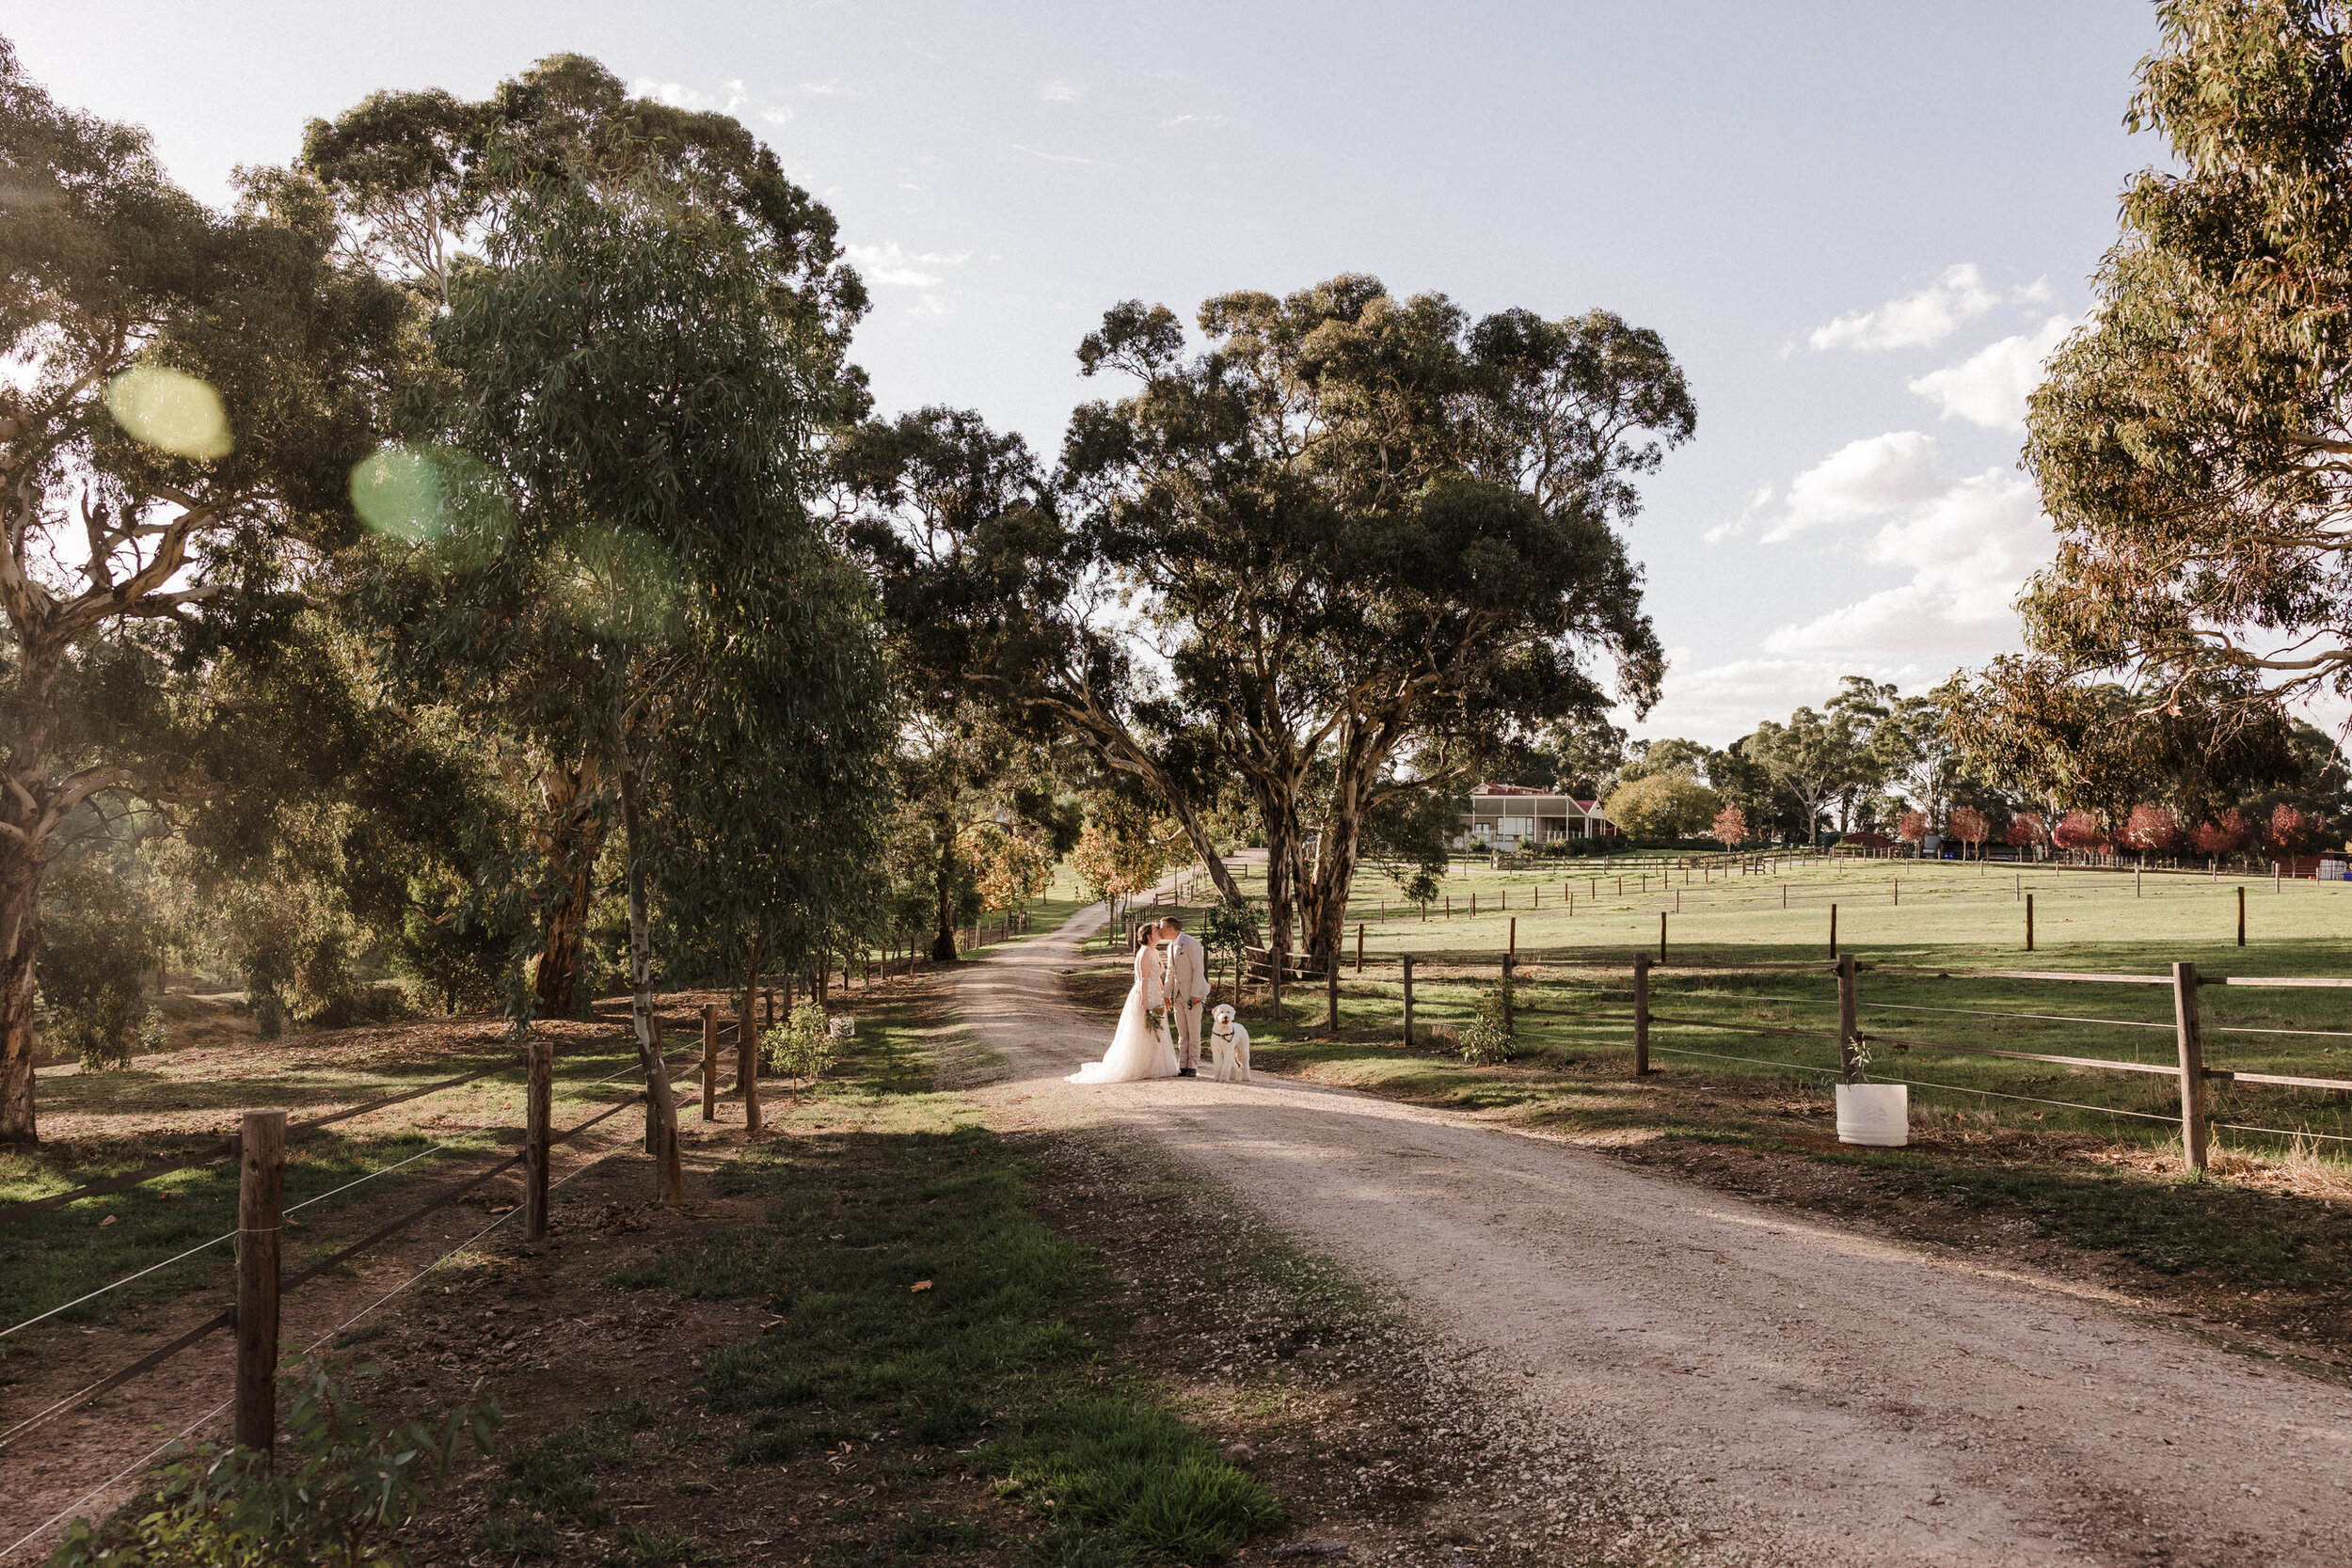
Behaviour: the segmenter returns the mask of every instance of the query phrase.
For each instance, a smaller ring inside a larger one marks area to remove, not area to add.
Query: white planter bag
[[[1877,1084],[1839,1085],[1836,1086],[1837,1138],[1842,1143],[1871,1147],[1899,1148],[1908,1145],[1908,1085]]]

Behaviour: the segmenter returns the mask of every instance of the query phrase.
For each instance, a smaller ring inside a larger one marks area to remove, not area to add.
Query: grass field
[[[1862,963],[1858,990],[1871,1080],[1912,1083],[1915,1120],[2004,1121],[2178,1146],[2176,1078],[1989,1058],[1933,1049],[1939,1042],[2155,1065],[2177,1061],[2170,986],[1972,978],[1960,972],[1996,968],[2167,976],[2174,961],[2194,961],[2201,977],[2352,977],[2352,886],[2152,874],[2145,879],[2034,865],[1788,862],[1778,874],[1663,876],[1510,872],[1458,863],[1444,883],[1453,913],[1385,901],[1371,879],[1352,906],[1342,988],[1342,1037],[1364,1040],[1401,1030],[1401,955],[1416,957],[1416,1026],[1459,1027],[1500,975],[1502,953],[1516,942],[1521,1053],[1630,1062],[1630,962],[1637,950],[1656,957],[1663,913],[1668,963],[1652,977],[1652,1063],[1662,1069],[1770,1082],[1824,1097],[1837,1067],[1829,922],[1835,905],[1839,948]],[[2322,1078],[2352,1078],[2352,990],[2207,986],[2201,993],[2207,1066]],[[2339,1156],[2352,1150],[2347,1094],[2215,1082],[2213,1114],[2225,1145]],[[1311,984],[1288,991],[1286,1014],[1305,1024],[1323,1021],[1323,988]],[[2239,886],[2245,887],[2248,945],[2235,944]],[[2026,895],[2034,897],[2035,948],[2025,949]],[[1807,1038],[1708,1026],[1805,1031]]]

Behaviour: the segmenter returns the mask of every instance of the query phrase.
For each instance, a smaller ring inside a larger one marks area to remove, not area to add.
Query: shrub
[[[162,960],[166,929],[136,880],[102,849],[73,856],[51,870],[44,888],[39,984],[50,1009],[48,1031],[55,1046],[78,1058],[87,1070],[111,1070],[128,1065],[147,1020],[146,979]]]
[[[436,1429],[421,1422],[381,1424],[333,1383],[324,1366],[310,1363],[295,1373],[298,1390],[279,1437],[278,1461],[256,1451],[210,1444],[174,1449],[181,1457],[152,1477],[153,1491],[100,1527],[77,1520],[51,1560],[51,1568],[302,1568],[392,1562],[391,1538],[446,1477],[468,1435],[485,1455],[502,1416],[494,1400],[456,1409]]]
[[[804,1078],[812,1082],[820,1077],[832,1059],[834,1042],[831,1033],[831,1022],[823,1006],[809,999],[793,1006],[786,1022],[769,1028],[762,1037],[763,1057],[771,1069],[787,1075],[791,1083],[788,1092],[796,1095],[800,1080]]]
[[[1510,1061],[1515,1053],[1514,1012],[1511,983],[1507,979],[1486,990],[1480,997],[1471,1022],[1459,1034],[1459,1052],[1465,1063],[1480,1066]]]

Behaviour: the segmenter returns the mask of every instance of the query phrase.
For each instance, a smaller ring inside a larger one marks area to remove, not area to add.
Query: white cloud
[[[1976,264],[1963,262],[1947,269],[1934,283],[1913,293],[1883,304],[1878,309],[1843,316],[1811,332],[1809,341],[1815,350],[1845,348],[1871,351],[1931,345],[1945,339],[1963,322],[1984,313],[1999,302],[1999,296],[1985,287]]]
[[[968,260],[970,253],[909,253],[895,241],[880,245],[847,245],[843,249],[866,281],[885,286],[935,287],[946,279],[941,275],[924,270],[929,267],[957,265]]]
[[[1660,703],[1645,720],[1634,721],[1629,711],[1620,709],[1614,718],[1638,737],[1680,736],[1721,746],[1752,732],[1762,719],[1785,720],[1799,705],[1820,706],[1839,691],[1841,677],[1857,673],[1914,689],[1930,686],[1948,673],[1948,667],[1924,665],[1907,660],[1815,657],[1749,657],[1694,670],[1678,652],[1671,655]]]
[[[821,82],[811,81],[801,83],[802,91],[819,96],[864,96],[873,89],[866,84],[850,82],[838,78],[832,78]]]
[[[1938,494],[1891,518],[1861,547],[1868,564],[1908,572],[1910,579],[1802,624],[1780,627],[1764,640],[1765,652],[1782,656],[1831,655],[1971,659],[2014,646],[2018,633],[2012,602],[2029,576],[2051,559],[2055,540],[2032,485],[2007,468],[1994,467],[1945,486]]]
[[[1701,537],[1706,543],[1714,544],[1744,532],[1751,523],[1772,501],[1775,494],[1773,486],[1767,484],[1758,487],[1752,495],[1740,513],[1706,531]]]
[[[669,105],[695,112],[716,111],[733,114],[749,103],[741,78],[722,84],[723,96],[705,92],[677,82],[663,82],[643,77],[632,80],[629,90],[634,96],[653,99]]]
[[[1114,163],[1080,155],[1050,152],[1022,144],[1013,144],[1012,150],[1048,163],[1102,167],[1116,167]]]
[[[1958,417],[1991,429],[2023,429],[2028,394],[2041,379],[2043,362],[2075,324],[2067,316],[2051,316],[2037,331],[1996,341],[1962,362],[1908,381],[1909,391],[1938,401],[1945,418]]]
[[[1038,90],[1040,98],[1048,102],[1075,103],[1080,96],[1082,89],[1063,80],[1056,79],[1041,84]]]
[[[1182,114],[1161,122],[1164,128],[1194,127],[1201,129],[1219,129],[1232,127],[1243,123],[1232,117],[1219,115]]]
[[[1931,499],[1945,486],[1935,470],[1936,439],[1916,431],[1901,431],[1851,442],[1790,482],[1783,514],[1762,536],[1765,543],[1777,543],[1807,528],[1851,522]]]
[[[793,110],[787,105],[774,105],[762,110],[759,117],[763,120],[770,123],[780,125],[789,122],[794,117]]]

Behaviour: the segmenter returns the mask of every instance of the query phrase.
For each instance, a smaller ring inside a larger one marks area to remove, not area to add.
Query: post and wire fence
[[[1283,987],[1310,984],[1324,991],[1320,1027],[1335,1034],[1343,1025],[1342,992],[1377,1003],[1406,1045],[1430,1044],[1432,983],[1454,1000],[1500,985],[1505,1009],[1547,1006],[1536,974],[1573,974],[1573,982],[1550,981],[1550,1006],[1571,994],[1587,1004],[1616,996],[1620,1011],[1575,1011],[1577,1025],[1624,1026],[1637,1076],[1653,1071],[1652,1053],[1822,1075],[1845,1082],[1898,1083],[1988,1106],[2046,1107],[2175,1129],[2185,1168],[2206,1170],[2217,1131],[2352,1152],[2352,1126],[2343,1112],[2352,1080],[2289,1061],[2228,1062],[2229,1041],[2259,1042],[2269,1053],[2301,1040],[2331,1053],[2352,1030],[2215,1021],[2202,1002],[2216,988],[2352,993],[2352,977],[2205,974],[2187,958],[2141,974],[1997,967],[1930,969],[1858,959],[1839,943],[1839,905],[1950,907],[1952,890],[1895,861],[1883,884],[1790,885],[1774,856],[1694,857],[1653,870],[1581,867],[1442,897],[1424,907],[1359,899],[1341,941],[1317,957],[1247,948],[1234,998],[1246,1015],[1283,1017]],[[1821,958],[1756,964],[1690,954],[1673,941],[1672,919],[1691,886],[1740,900],[1730,912],[1814,911]],[[1963,990],[1974,986],[2156,987],[2170,1005],[2165,1019],[2110,1019],[2101,1009],[2058,1005],[1943,1006],[1910,999],[1899,982],[1925,978]],[[1974,1031],[2055,1024],[2072,1035],[2111,1028],[2169,1034],[2170,1049],[2162,1062],[1935,1038],[1885,1019],[1905,1010],[1927,1022],[1963,1015]],[[2085,1081],[2164,1082],[2164,1099],[2101,1093],[2072,1100],[2023,1091],[2032,1082],[1942,1083],[1917,1074],[1934,1053],[2055,1068]],[[1837,989],[1816,999],[1714,991],[1711,999],[1838,1012],[1817,1028],[1705,1016],[1677,1004],[1693,974],[1722,985],[1766,974],[1789,981],[1809,972]],[[1538,953],[1520,947],[1518,912],[1639,921],[1646,899],[1659,925],[1656,948],[1613,956],[1597,946]],[[2098,879],[2098,897],[2178,897],[2217,879],[2218,868],[2062,867],[2041,862],[2032,874],[2061,870]],[[1705,1048],[1707,1032],[1808,1042],[1831,1053],[1825,1066],[1804,1062],[1801,1044],[1787,1061]],[[1959,901],[2011,903],[2022,951],[2037,953],[2035,894],[2023,871],[2002,865],[2009,887]],[[1486,952],[1432,950],[1420,927],[1476,912],[1496,945]],[[2215,911],[2214,942],[2249,946],[2248,887],[2231,886]],[[2217,1089],[2285,1094],[2276,1109],[2234,1120],[2211,1109]],[[1420,949],[1368,951],[1373,928]],[[2283,892],[2290,872],[2273,863],[2268,892]],[[1738,885],[1758,876],[1779,882],[1766,892]],[[1992,882],[1993,862],[1978,868]]]
[[[214,1145],[54,1195],[0,1208],[1,1227],[83,1199],[119,1193],[163,1176],[233,1158],[239,1170],[235,1228],[1,1329],[0,1339],[14,1336],[232,1240],[235,1251],[229,1304],[167,1341],[39,1408],[0,1432],[0,1463],[23,1440],[78,1408],[166,1365],[225,1329],[231,1333],[230,1396],[177,1434],[183,1438],[229,1411],[233,1442],[263,1452],[275,1447],[281,1304],[286,1297],[387,1243],[520,1165],[522,1200],[499,1211],[479,1231],[362,1309],[365,1316],[511,1218],[521,1216],[526,1243],[542,1243],[550,1232],[549,1192],[617,1150],[609,1148],[559,1180],[552,1177],[552,1151],[636,1105],[645,1106],[649,1144],[660,1124],[649,1090],[642,1088],[559,1131],[553,1124],[555,1048],[534,1039],[508,1058],[417,1088],[294,1122],[282,1108],[245,1111],[236,1135]],[[523,1147],[311,1263],[289,1272],[281,1244],[288,1216],[456,1148],[443,1142],[294,1205],[284,1202],[290,1144],[325,1127],[517,1069],[525,1076]],[[701,1079],[704,1121],[716,1119],[719,1023],[715,1006],[699,1012],[700,1050],[662,1060],[665,1075],[685,1067],[673,1087]],[[739,1055],[735,1092],[746,1101],[747,1123],[757,1115],[758,1077],[755,1023],[745,1012],[741,999],[732,1032],[755,1047]],[[160,1447],[13,1544],[0,1544],[0,1560],[40,1539],[87,1503],[157,1457]],[[590,1091],[643,1069],[635,1061],[581,1087]],[[689,1021],[655,1017],[657,1041]],[[305,1355],[349,1325],[349,1321],[314,1341]]]

